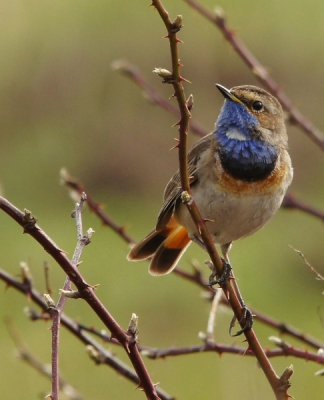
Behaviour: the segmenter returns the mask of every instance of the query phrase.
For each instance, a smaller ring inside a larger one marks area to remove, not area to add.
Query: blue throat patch
[[[235,178],[252,182],[264,179],[271,174],[274,169],[278,155],[275,147],[266,143],[256,134],[258,130],[259,122],[256,117],[250,114],[244,105],[226,99],[216,124],[214,133],[219,144],[219,152],[222,165],[225,171]]]

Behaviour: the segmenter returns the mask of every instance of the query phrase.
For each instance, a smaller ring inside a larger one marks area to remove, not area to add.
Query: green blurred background
[[[138,240],[152,228],[161,203],[164,186],[177,167],[177,152],[169,152],[177,135],[174,117],[148,102],[134,84],[111,69],[111,62],[121,58],[136,64],[149,81],[168,98],[173,91],[151,72],[156,67],[170,68],[170,56],[163,23],[148,1],[71,0],[67,1],[0,0],[0,136],[0,179],[3,195],[20,208],[28,208],[36,215],[42,228],[71,256],[75,245],[75,227],[70,215],[73,205],[65,189],[59,185],[59,169],[65,166],[72,175],[79,177],[98,202],[104,203],[109,214]],[[130,264],[125,260],[129,247],[88,212],[84,212],[84,226],[96,230],[92,244],[84,250],[81,269],[89,284],[101,283],[96,293],[125,329],[133,312],[139,315],[140,344],[157,347],[181,346],[199,343],[198,332],[205,331],[210,305],[202,299],[200,289],[172,274],[161,279],[148,276],[146,263]],[[230,257],[247,304],[319,338],[323,337],[323,286],[288,245],[292,245],[305,253],[309,261],[322,273],[323,226],[320,221],[296,211],[282,210],[266,228],[252,237],[236,243]],[[225,10],[230,25],[246,43],[305,115],[323,129],[324,4],[320,1],[258,1],[220,0],[217,4]],[[193,82],[185,85],[187,95],[194,93],[195,107],[192,117],[208,130],[212,129],[223,101],[213,84],[217,82],[229,87],[241,84],[258,84],[253,75],[224,40],[219,31],[181,1],[164,0],[165,5],[173,18],[182,13],[184,27],[178,36],[185,42],[180,47],[183,76]],[[253,358],[208,353],[146,362],[153,380],[179,399],[272,399],[273,395],[261,371]],[[50,382],[15,358],[14,346],[4,325],[3,318],[11,315],[28,348],[45,362],[50,362],[50,324],[28,322],[22,309],[30,303],[26,298],[1,284],[0,319],[1,350],[0,369],[1,377],[0,392],[3,399],[37,399],[50,392]],[[86,355],[84,347],[63,330],[61,341],[61,374],[88,399],[142,399],[145,395],[106,366],[95,367]],[[65,278],[63,272],[38,245],[4,214],[0,213],[0,235],[1,267],[17,276],[21,260],[28,262],[38,290],[45,291],[43,263],[49,260],[51,267],[50,275],[56,298]],[[290,190],[301,199],[323,209],[323,154],[301,131],[289,125],[290,150],[296,175]],[[290,393],[297,399],[318,399],[324,396],[324,380],[313,375],[321,366],[290,358],[278,358],[271,361],[279,374],[292,362],[295,368]],[[102,325],[82,301],[68,301],[66,312],[81,322],[101,329]],[[242,338],[232,339],[227,334],[231,314],[225,310],[217,316],[216,341],[241,345]],[[209,276],[205,265],[206,254],[193,245],[181,260],[181,267],[190,271],[190,259],[195,258],[201,262],[204,275]],[[256,323],[255,328],[264,346],[272,348],[267,338],[276,332]],[[107,347],[126,360],[122,350],[108,344]],[[210,0],[200,1],[211,10],[216,4]],[[189,140],[192,145],[198,139],[191,135]]]

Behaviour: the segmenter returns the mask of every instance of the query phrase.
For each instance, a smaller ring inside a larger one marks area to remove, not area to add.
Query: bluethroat
[[[228,262],[228,252],[233,241],[251,235],[265,225],[272,217],[280,206],[286,191],[292,180],[293,174],[290,157],[288,153],[288,141],[282,108],[277,99],[263,89],[248,85],[234,87],[230,90],[218,84],[216,86],[225,98],[225,102],[215,125],[214,131],[198,141],[188,154],[188,170],[191,186],[191,194],[199,209],[214,243],[220,246],[224,259]],[[135,261],[145,260],[151,257],[149,272],[156,276],[170,273],[177,264],[180,258],[192,241],[204,247],[198,231],[186,207],[181,200],[181,190],[179,171],[174,174],[167,185],[164,194],[164,203],[158,217],[156,227],[145,238],[132,248],[128,256],[128,260]]]

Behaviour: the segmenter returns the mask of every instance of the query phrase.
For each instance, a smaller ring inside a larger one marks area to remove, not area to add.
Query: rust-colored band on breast
[[[221,168],[220,175],[219,173],[220,178],[218,184],[224,190],[228,191],[237,196],[246,195],[250,194],[253,195],[263,195],[272,193],[278,189],[281,185],[286,176],[287,171],[285,166],[281,164],[275,168],[273,172],[265,179],[253,182],[249,182],[241,180],[234,178],[226,172]]]

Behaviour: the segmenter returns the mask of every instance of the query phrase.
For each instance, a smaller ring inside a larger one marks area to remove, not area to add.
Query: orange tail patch
[[[146,259],[153,256],[149,269],[150,274],[157,276],[158,275],[164,275],[169,273],[173,270],[183,253],[191,242],[188,236],[187,230],[185,228],[178,224],[174,217],[172,217],[164,229],[158,232],[154,230],[151,232],[131,250],[127,257],[131,261],[138,261]]]

